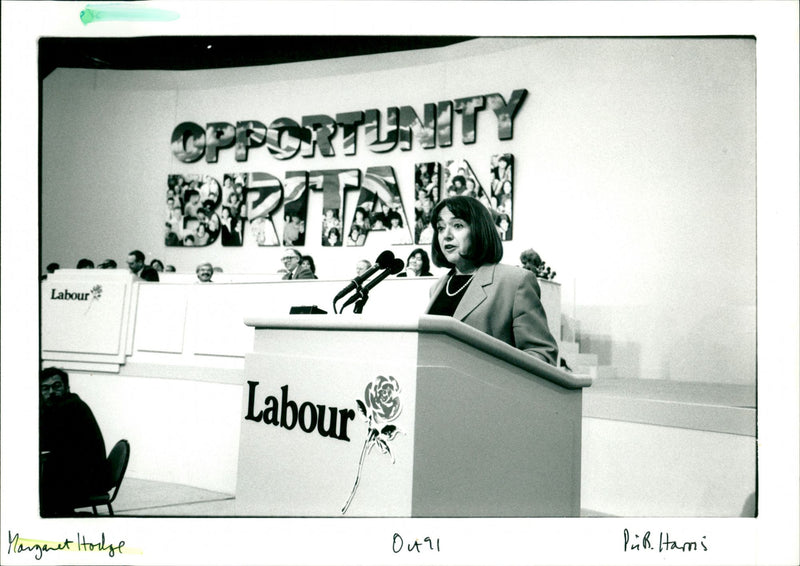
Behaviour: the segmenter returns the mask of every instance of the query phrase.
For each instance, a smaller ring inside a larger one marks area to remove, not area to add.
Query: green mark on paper
[[[107,4],[101,5],[95,4],[93,5],[89,4],[80,12],[80,19],[84,25],[94,22],[109,21],[139,22],[142,21],[173,21],[180,17],[177,12],[153,8],[146,8],[136,4]]]

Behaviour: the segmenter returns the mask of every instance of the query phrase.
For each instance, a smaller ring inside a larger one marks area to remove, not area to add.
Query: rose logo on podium
[[[390,455],[394,464],[395,460],[388,443],[393,440],[400,431],[393,424],[387,424],[397,419],[401,412],[400,389],[397,381],[394,377],[377,376],[366,386],[364,402],[357,400],[359,411],[368,424],[367,436],[361,453],[355,482],[348,500],[341,510],[342,514],[346,513],[353,499],[357,489],[366,455],[377,445],[381,452]]]
[[[95,300],[99,300],[102,295],[103,290],[101,285],[97,284],[91,290],[91,297],[86,312],[88,312],[92,305]]]

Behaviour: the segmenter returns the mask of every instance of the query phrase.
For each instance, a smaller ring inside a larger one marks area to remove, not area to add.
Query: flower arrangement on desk
[[[365,458],[376,445],[385,454],[391,456],[393,465],[395,461],[389,444],[400,432],[395,425],[387,424],[397,419],[403,409],[400,399],[400,387],[396,379],[392,376],[379,376],[366,386],[364,401],[357,400],[359,411],[368,425],[367,436],[361,453],[355,482],[350,495],[341,511],[343,515],[346,513],[355,495],[359,482]]]

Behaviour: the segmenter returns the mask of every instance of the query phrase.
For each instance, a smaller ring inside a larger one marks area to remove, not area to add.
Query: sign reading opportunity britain
[[[223,174],[221,181],[212,175],[198,173],[168,175],[165,242],[169,246],[207,246],[219,240],[223,246],[243,246],[248,231],[259,246],[300,246],[312,244],[330,247],[359,246],[378,240],[383,244],[430,244],[434,232],[429,224],[432,207],[442,198],[457,195],[474,196],[492,211],[502,240],[512,239],[513,185],[513,153],[492,154],[479,176],[466,160],[426,161],[414,165],[414,216],[410,223],[392,166],[336,169],[289,170],[280,178],[267,172],[232,172]],[[378,109],[350,111],[330,116],[317,114],[304,116],[298,121],[281,116],[267,125],[257,120],[206,123],[205,127],[191,122],[182,122],[173,131],[171,145],[174,156],[185,164],[197,162],[216,163],[221,151],[233,151],[236,161],[246,162],[250,153],[263,147],[278,160],[290,160],[299,154],[305,158],[336,156],[339,147],[344,156],[356,156],[362,132],[364,146],[373,153],[387,153],[399,147],[401,151],[411,151],[413,137],[424,150],[453,146],[453,117],[460,119],[462,144],[476,143],[478,113],[489,108],[495,117],[497,139],[503,141],[513,138],[513,122],[527,95],[527,88],[513,91],[508,101],[496,93],[425,104],[421,116],[412,106],[389,107],[383,116]],[[310,243],[306,237],[308,198],[311,191],[322,192],[321,239]],[[344,191],[359,191],[355,209],[344,211]],[[282,206],[282,233],[280,238],[273,219]]]

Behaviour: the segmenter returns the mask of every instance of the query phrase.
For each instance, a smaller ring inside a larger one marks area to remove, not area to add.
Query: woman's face
[[[423,264],[423,260],[421,254],[417,253],[409,258],[408,263],[408,267],[412,269],[416,273],[420,273],[422,269]]]
[[[455,266],[460,273],[471,273],[475,268],[471,260],[464,257],[470,253],[472,246],[472,236],[470,226],[462,219],[455,217],[451,211],[445,206],[440,211],[436,226],[437,237],[440,248],[447,261]]]

